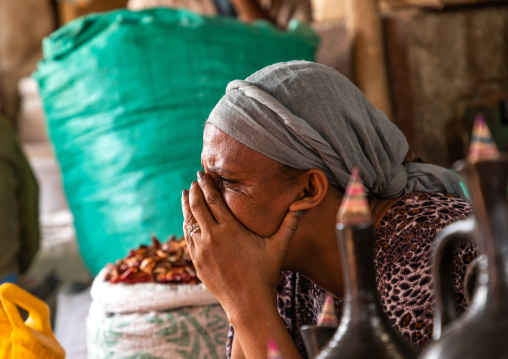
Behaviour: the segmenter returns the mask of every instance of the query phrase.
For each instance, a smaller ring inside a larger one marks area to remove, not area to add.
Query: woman
[[[241,81],[237,80],[229,84],[225,95],[212,111],[205,127],[202,160],[203,171],[198,172],[198,181],[182,194],[184,229],[190,252],[200,278],[221,303],[232,325],[228,345],[232,358],[265,358],[267,338],[272,336],[280,347],[284,358],[306,357],[298,330],[301,325],[315,323],[327,291],[337,298],[337,313],[340,318],[340,300],[344,292],[340,259],[335,233],[335,217],[353,167],[359,167],[376,223],[375,262],[380,300],[393,325],[417,345],[422,346],[430,339],[432,312],[429,266],[429,256],[434,236],[445,225],[466,215],[470,210],[468,204],[458,197],[463,196],[457,177],[445,169],[432,165],[417,163],[402,164],[409,147],[402,133],[377,110],[351,82],[331,68],[313,63],[297,61],[272,65]],[[461,291],[465,266],[476,254],[470,246],[464,246],[457,257],[456,286],[459,311],[466,306]]]

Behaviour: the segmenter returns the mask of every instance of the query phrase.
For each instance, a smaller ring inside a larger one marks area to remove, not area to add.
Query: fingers
[[[289,244],[291,239],[295,233],[299,225],[301,217],[303,213],[302,211],[289,211],[284,218],[279,228],[275,234],[270,238],[274,239],[273,243],[278,247],[278,249],[285,253]]]
[[[194,181],[191,185],[189,193],[189,207],[192,215],[199,224],[202,229],[211,229],[213,225],[217,223],[205,200],[204,194],[198,182]]]
[[[214,218],[217,223],[223,223],[228,221],[234,218],[232,214],[224,201],[220,193],[217,189],[211,177],[207,174],[202,171],[198,171],[198,182],[203,194],[203,196],[210,211]]]
[[[182,211],[184,219],[183,226],[183,230],[186,237],[189,235],[188,230],[188,226],[192,225],[192,224],[196,223],[196,221],[194,217],[190,208],[189,197],[189,191],[187,190],[183,190],[182,193]]]
[[[190,209],[189,198],[189,190],[182,190],[182,200],[181,198],[182,205],[182,210],[184,218],[183,225],[183,230],[191,258],[194,258],[195,248],[193,238],[189,235],[188,228],[191,224],[196,223],[196,221],[194,218]]]

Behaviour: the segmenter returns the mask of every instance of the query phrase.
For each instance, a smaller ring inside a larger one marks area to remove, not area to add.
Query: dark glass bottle
[[[389,359],[416,358],[418,352],[415,346],[402,337],[391,325],[379,302],[377,294],[373,252],[375,235],[372,221],[354,223],[337,223],[336,229],[343,267],[345,282],[345,295],[341,322],[334,336],[326,347],[320,352],[317,358],[322,359],[346,359],[353,358],[357,359],[366,358],[372,359],[383,358]]]

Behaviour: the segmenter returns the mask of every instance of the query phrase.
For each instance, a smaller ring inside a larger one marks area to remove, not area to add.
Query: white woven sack
[[[87,320],[87,350],[89,359],[123,358],[150,359],[166,358],[171,359],[183,358],[190,359],[226,359],[226,342],[229,325],[225,314],[220,305],[212,305],[193,307],[185,307],[165,312],[107,313],[96,302],[92,302]]]
[[[226,315],[218,302],[206,289],[203,285],[174,285],[147,283],[125,284],[111,284],[103,280],[103,271],[95,279],[91,289],[92,302],[87,319],[87,346],[89,359],[122,358],[157,359],[161,358],[212,359],[222,359],[226,357],[225,346],[229,325]]]
[[[91,296],[93,301],[99,303],[107,312],[114,313],[126,313],[140,311],[146,312],[151,311],[165,311],[184,306],[200,306],[205,305],[218,304],[217,300],[205,287],[202,283],[194,285],[177,285],[154,283],[143,283],[129,284],[121,283],[113,284],[104,280],[105,270],[104,268],[96,277],[92,284],[91,291]]]

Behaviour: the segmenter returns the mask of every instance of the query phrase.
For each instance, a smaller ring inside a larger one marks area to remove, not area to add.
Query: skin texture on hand
[[[245,307],[253,307],[257,305],[251,302],[261,300],[273,303],[273,291],[277,284],[282,262],[287,250],[290,240],[298,225],[301,212],[288,212],[276,233],[272,236],[264,238],[253,233],[239,222],[228,209],[209,175],[201,172],[202,176],[199,181],[192,184],[189,194],[183,196],[183,209],[187,227],[192,221],[192,217],[200,226],[201,230],[187,237],[190,255],[195,265],[199,277],[210,291],[215,295],[226,311],[231,320],[237,316],[245,314]]]
[[[237,221],[225,205],[210,176],[201,172],[199,181],[192,184],[190,192],[183,191],[182,204],[185,220],[185,231],[190,223],[199,223],[201,229],[191,236],[186,232],[187,243],[192,260],[195,264],[198,276],[222,305],[237,334],[234,351],[234,358],[244,357],[242,348],[246,348],[249,357],[261,358],[266,355],[266,345],[268,337],[276,338],[287,358],[296,358],[300,357],[277,311],[275,297],[275,290],[282,262],[290,240],[297,227],[302,212],[288,212],[276,233],[272,237],[264,238],[254,234]],[[263,320],[259,321],[261,315]]]

